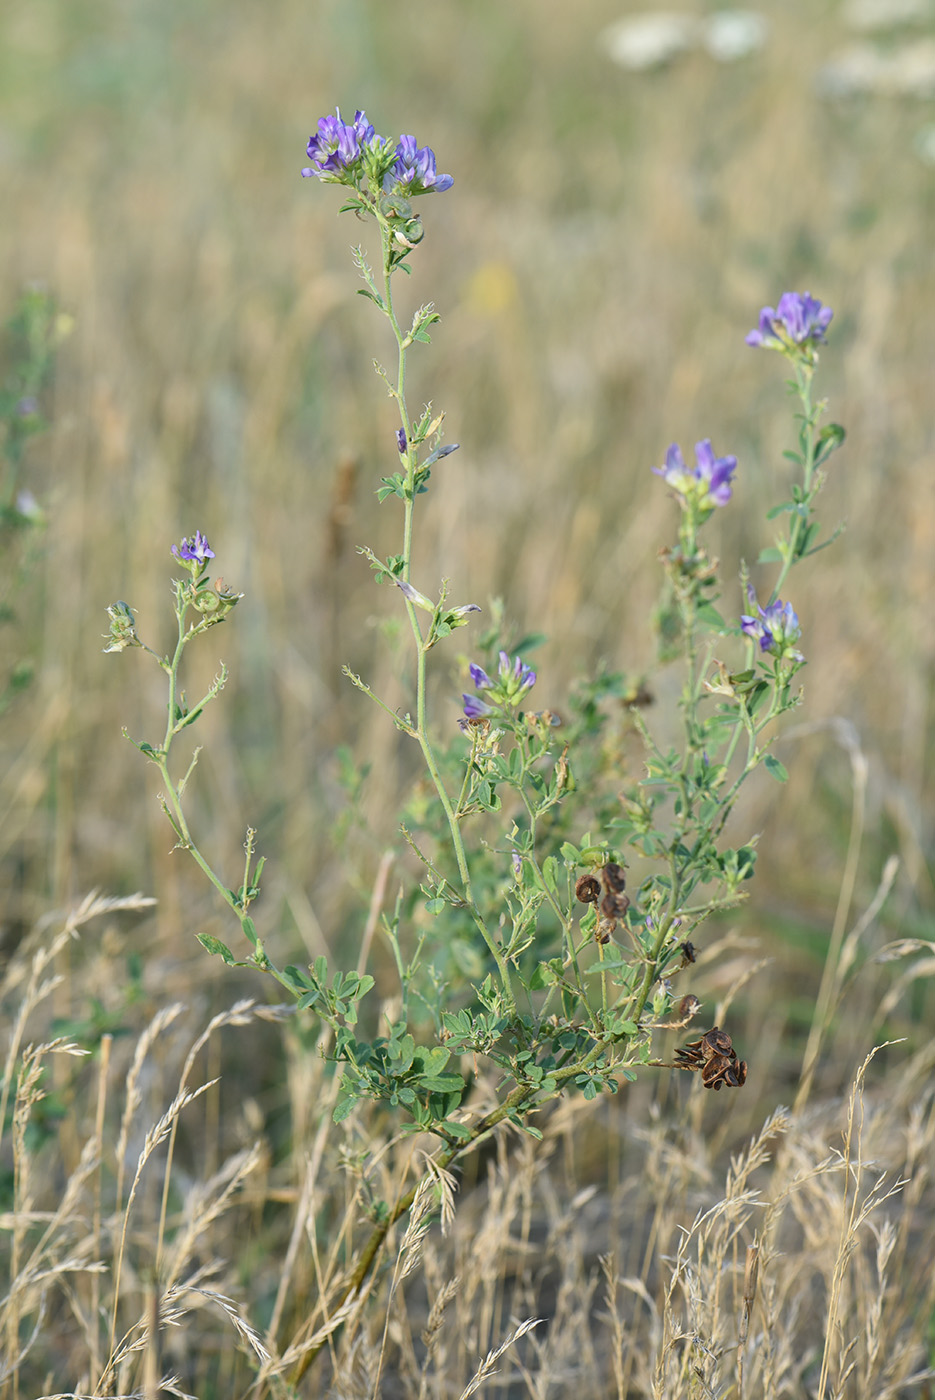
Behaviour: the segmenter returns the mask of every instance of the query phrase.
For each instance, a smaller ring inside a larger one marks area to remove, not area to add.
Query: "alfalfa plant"
[[[699,1001],[673,980],[694,961],[694,941],[706,920],[743,899],[756,864],[756,840],[727,840],[727,825],[744,784],[762,767],[781,783],[788,775],[770,749],[777,721],[798,703],[804,629],[785,591],[791,571],[825,545],[814,510],[827,461],[844,439],[838,425],[822,425],[826,404],[813,398],[813,378],[832,312],[808,294],[786,293],[747,336],[748,344],[780,353],[798,406],[788,494],[767,512],[776,534],[769,545],[722,600],[721,569],[704,544],[706,523],[732,500],[738,463],[701,438],[690,461],[674,443],[657,471],[678,509],[678,529],[661,554],[665,577],[659,613],[667,656],[682,664],[678,744],[658,743],[643,711],[640,692],[618,674],[588,681],[562,724],[555,708],[531,709],[531,690],[544,688],[523,644],[505,645],[496,624],[480,634],[458,725],[431,713],[429,667],[451,668],[451,637],[476,622],[477,604],[452,600],[450,584],[413,577],[413,543],[422,501],[458,444],[443,443],[443,413],[409,407],[406,379],[410,352],[428,345],[438,314],[432,302],[403,313],[395,289],[425,237],[415,200],[450,189],[453,177],[438,173],[434,152],[409,135],[387,140],[358,111],[352,122],[328,115],[309,142],[307,176],[342,189],[345,210],[378,232],[380,257],[373,266],[361,245],[352,251],[364,295],[388,325],[396,365],[375,367],[400,416],[390,448],[396,463],[374,489],[400,516],[399,552],[383,558],[362,545],[359,551],[404,614],[410,701],[398,710],[349,669],[346,676],[420,752],[432,798],[399,828],[422,866],[418,896],[383,916],[382,929],[399,974],[393,1018],[380,1026],[367,1011],[373,977],[353,965],[278,965],[254,916],[263,867],[254,830],[247,830],[243,867],[233,885],[210,865],[190,826],[184,803],[199,751],[178,756],[192,726],[228,681],[226,669],[194,704],[185,699],[181,675],[187,648],[228,617],[243,595],[209,576],[214,553],[201,529],[171,548],[180,569],[173,583],[176,645],[164,655],[142,641],[133,608],[122,601],[111,606],[107,651],[146,650],[165,674],[168,693],[165,732],[134,744],[159,769],[164,810],[178,841],[211,880],[239,929],[240,947],[201,934],[205,949],[230,965],[253,967],[275,979],[302,1012],[330,1029],[329,1054],[341,1079],[333,1118],[343,1120],[361,1098],[378,1100],[395,1110],[405,1130],[436,1137],[433,1173],[443,1175],[503,1123],[537,1137],[536,1117],[558,1095],[578,1093],[591,1100],[659,1064],[655,1032],[689,1025]],[[334,1326],[365,1288],[390,1228],[417,1199],[419,1182],[393,1200],[370,1201],[371,1233],[328,1305]],[[715,1091],[742,1086],[748,1072],[727,1028],[714,1025],[677,1051],[676,1063]],[[622,780],[602,767],[600,738],[621,704],[643,748],[643,772]],[[295,1346],[295,1376],[301,1374],[335,1329],[330,1323]],[[490,1066],[488,1101],[475,1104],[468,1090],[478,1064]]]

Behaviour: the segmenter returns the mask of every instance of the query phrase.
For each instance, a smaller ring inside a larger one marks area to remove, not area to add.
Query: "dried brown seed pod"
[[[702,1037],[701,1052],[706,1060],[714,1056],[731,1056],[733,1047],[730,1035],[715,1026]]]
[[[622,893],[626,885],[624,869],[618,863],[610,862],[603,867],[601,874],[605,888],[609,892]]]
[[[626,913],[630,902],[627,896],[611,892],[607,892],[600,901],[600,910],[604,917],[611,920],[622,918]]]
[[[575,888],[576,897],[579,902],[588,904],[597,902],[600,897],[601,889],[599,881],[591,874],[585,874],[578,878]]]
[[[735,1088],[745,1084],[747,1073],[747,1063],[739,1059],[728,1033],[715,1026],[698,1039],[675,1050],[675,1066],[691,1071],[700,1070],[704,1087],[718,1090],[723,1083]]]
[[[707,1061],[701,1070],[702,1080],[705,1087],[713,1087],[718,1081],[722,1080],[731,1069],[731,1062],[727,1057],[716,1056]]]

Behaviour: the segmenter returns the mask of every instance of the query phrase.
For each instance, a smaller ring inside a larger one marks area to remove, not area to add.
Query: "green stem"
[[[459,873],[464,901],[497,967],[505,998],[512,1013],[516,1006],[509,968],[502,951],[486,924],[474,900],[470,871],[455,809],[445,786],[429,736],[426,718],[426,650],[415,606],[407,597],[406,608],[416,649],[416,737],[432,782],[444,812]],[[417,455],[417,447],[412,441],[412,429],[405,398],[406,356],[411,340],[401,329],[395,310],[392,293],[391,230],[378,213],[381,229],[383,264],[383,292],[384,312],[391,325],[397,343],[398,361],[395,397],[407,446],[407,478],[404,496],[403,553],[402,578],[408,582],[410,578]]]
[[[516,1118],[532,1109],[538,1103],[556,1097],[562,1086],[594,1065],[620,1037],[604,1036],[578,1061],[552,1071],[557,1086],[543,1100],[538,1089],[522,1084],[515,1086],[498,1106],[483,1118],[467,1141],[450,1146],[435,1159],[437,1169],[442,1172],[473,1150],[502,1122],[509,1117]],[[360,1292],[369,1278],[390,1229],[411,1207],[418,1189],[419,1182],[395,1202],[386,1219],[373,1229],[350,1276],[335,1299],[329,1300],[332,1315],[349,1299]],[[631,1018],[638,1022],[655,977],[655,966],[671,926],[672,918],[668,912],[661,924]],[[305,1354],[291,1377],[292,1384],[297,1385],[327,1342],[325,1338],[318,1346]]]
[[[800,537],[809,520],[814,483],[816,442],[815,431],[816,414],[811,402],[811,390],[812,368],[795,360],[794,367],[797,390],[802,407],[805,427],[804,438],[804,465],[803,484],[804,498],[793,519],[781,567],[770,596],[768,605],[774,603],[779,597],[786,579],[797,558]]]

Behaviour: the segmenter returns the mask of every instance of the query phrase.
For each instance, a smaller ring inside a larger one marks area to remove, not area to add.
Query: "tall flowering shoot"
[[[755,839],[730,845],[723,836],[742,784],[762,765],[780,779],[785,772],[769,750],[776,719],[800,700],[792,684],[807,651],[785,584],[791,568],[821,548],[813,512],[823,464],[844,436],[838,427],[819,428],[825,405],[811,405],[811,382],[832,313],[811,297],[788,293],[763,313],[749,343],[779,350],[790,363],[803,408],[791,495],[769,513],[785,527],[756,561],[756,585],[742,566],[736,608],[720,610],[720,567],[704,544],[704,530],[744,485],[743,468],[701,436],[690,461],[674,443],[654,470],[679,507],[677,539],[662,551],[668,654],[681,659],[680,743],[658,744],[642,714],[644,689],[617,675],[592,677],[566,706],[532,656],[542,637],[511,630],[498,603],[482,618],[477,602],[450,598],[450,581],[412,575],[419,502],[457,445],[443,442],[444,415],[429,404],[415,415],[405,396],[408,356],[439,318],[431,302],[402,317],[392,282],[425,238],[415,200],[451,191],[453,180],[412,134],[386,139],[359,109],[349,122],[338,111],[321,119],[307,146],[306,178],[344,189],[344,206],[377,233],[380,260],[372,268],[362,246],[353,251],[365,295],[387,323],[396,366],[376,368],[399,417],[384,446],[391,465],[374,490],[398,521],[398,551],[382,557],[363,544],[358,548],[401,620],[408,692],[401,704],[376,694],[366,679],[345,668],[347,677],[411,743],[423,773],[412,794],[400,794],[400,862],[411,883],[382,924],[400,982],[385,1025],[366,998],[374,978],[352,966],[329,967],[327,958],[279,968],[253,920],[263,861],[255,861],[255,833],[248,830],[243,878],[233,889],[207,864],[181,805],[195,764],[172,782],[169,747],[223,686],[226,670],[202,700],[188,708],[178,681],[183,648],[229,614],[240,596],[208,577],[215,555],[200,529],[174,546],[177,646],[170,656],[151,652],[169,680],[168,728],[160,744],[137,743],[163,776],[166,816],[237,919],[247,950],[202,937],[210,953],[263,970],[330,1029],[330,1055],[342,1074],[334,1116],[343,1120],[362,1097],[380,1100],[405,1119],[405,1129],[435,1135],[434,1172],[443,1172],[505,1121],[535,1136],[538,1112],[560,1093],[609,1094],[652,1065],[696,1072],[703,1089],[741,1089],[749,1072],[725,1027],[712,1026],[667,1059],[658,1050],[659,1034],[689,1025],[701,1003],[684,982],[706,919],[738,903],[755,868]],[[412,1205],[415,1188],[374,1209],[373,1233],[329,1305],[334,1310],[361,1292],[391,1227]],[[633,778],[606,761],[605,725],[622,703],[644,746],[644,772]],[[110,652],[149,648],[140,638],[134,609],[120,601],[110,607]],[[321,1347],[305,1347],[293,1378],[297,1382]],[[451,638],[471,627],[468,655],[458,656]],[[480,1095],[468,1096],[479,1065],[489,1066]],[[437,714],[430,697],[446,695]],[[430,690],[430,666],[441,683]]]

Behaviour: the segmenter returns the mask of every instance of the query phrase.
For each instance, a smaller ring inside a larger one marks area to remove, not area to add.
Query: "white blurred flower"
[[[816,78],[817,90],[822,97],[837,98],[861,94],[872,94],[886,96],[905,96],[927,99],[935,97],[935,39],[920,39],[883,52],[870,43],[856,43],[836,52],[819,71]]]
[[[611,59],[620,66],[631,71],[645,71],[663,66],[679,54],[691,48],[697,40],[698,24],[692,16],[676,12],[660,12],[633,16],[616,22],[603,30],[599,40]]]
[[[702,43],[709,53],[720,62],[733,62],[764,47],[768,32],[768,26],[764,17],[753,10],[731,9],[715,13],[703,24]]]
[[[680,54],[700,46],[719,62],[735,61],[762,47],[767,37],[767,22],[758,12],[745,9],[724,9],[701,21],[681,12],[644,13],[620,20],[606,28],[600,36],[601,45],[615,63],[631,71],[646,71],[664,66]]]
[[[843,9],[843,17],[846,24],[853,29],[864,32],[894,27],[901,24],[935,17],[935,0],[848,0]]]

